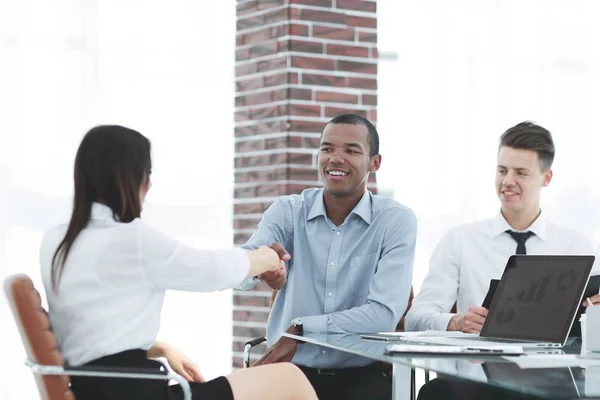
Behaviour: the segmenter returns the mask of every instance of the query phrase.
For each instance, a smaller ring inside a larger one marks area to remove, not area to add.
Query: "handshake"
[[[283,247],[280,243],[274,243],[269,246],[262,246],[257,249],[248,252],[250,263],[249,277],[257,277],[266,283],[271,289],[280,289],[286,282],[286,273],[284,261],[288,261],[291,257],[290,255]]]

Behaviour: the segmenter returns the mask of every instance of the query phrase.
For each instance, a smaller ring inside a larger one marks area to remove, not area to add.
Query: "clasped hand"
[[[270,288],[275,290],[279,289],[285,285],[286,281],[286,270],[284,266],[275,271],[271,271],[260,274],[258,278],[265,282]],[[270,247],[272,249],[276,252],[282,261],[288,261],[291,257],[289,253],[285,250],[281,244],[277,243],[273,243]]]

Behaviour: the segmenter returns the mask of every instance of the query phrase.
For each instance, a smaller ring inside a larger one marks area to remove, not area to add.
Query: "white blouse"
[[[185,245],[147,226],[139,219],[126,223],[115,222],[111,208],[94,202],[90,222],[75,240],[64,266],[57,293],[51,287],[51,265],[54,252],[64,237],[68,225],[56,227],[47,232],[43,239],[40,254],[41,272],[48,300],[50,321],[65,359],[71,365],[80,365],[101,357],[131,349],[149,349],[156,340],[165,290],[170,289],[203,292],[220,290],[236,286],[246,277],[250,267],[247,253],[244,249],[222,250],[199,250]]]

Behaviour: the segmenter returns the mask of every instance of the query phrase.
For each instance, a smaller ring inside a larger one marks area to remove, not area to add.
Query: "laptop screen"
[[[486,320],[481,332],[481,336],[488,337],[563,343],[566,339],[576,312],[581,302],[594,260],[594,256],[551,256],[523,255],[510,257],[489,310]]]

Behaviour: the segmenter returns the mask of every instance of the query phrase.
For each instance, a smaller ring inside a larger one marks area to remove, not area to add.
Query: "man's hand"
[[[589,301],[590,299],[593,305],[594,306],[600,306],[600,294],[596,294],[596,295],[589,297]],[[589,306],[588,301],[588,299],[585,299],[583,303],[584,306],[587,307]]]
[[[282,336],[277,342],[270,347],[262,357],[252,365],[256,366],[281,362],[290,362],[295,354],[297,349],[297,341],[294,339]],[[292,326],[286,331],[290,333],[296,333],[296,328]]]
[[[450,320],[447,329],[449,331],[461,331],[467,333],[479,333],[481,330],[487,316],[488,312],[487,308],[476,306],[471,306],[465,313],[457,314]]]
[[[260,280],[266,283],[270,288],[275,290],[279,289],[285,285],[286,281],[286,272],[285,268],[278,269],[280,270],[270,272],[266,272],[258,276]]]
[[[286,282],[286,272],[285,268],[280,268],[279,270],[266,272],[258,276],[259,279],[263,281],[271,288],[277,290],[284,286]],[[273,243],[270,247],[272,249],[277,253],[282,261],[288,261],[291,257],[289,253],[285,250],[281,244],[277,243]]]
[[[276,243],[271,244],[269,247],[277,253],[282,261],[288,261],[291,259],[291,255],[286,251],[280,243],[274,242]]]

